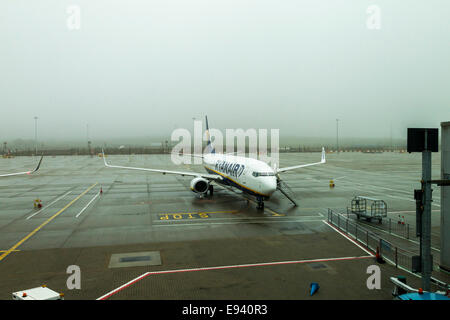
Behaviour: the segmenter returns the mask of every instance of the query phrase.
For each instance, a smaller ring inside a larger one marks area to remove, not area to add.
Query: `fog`
[[[336,133],[336,119],[339,119],[339,135],[343,138],[405,138],[407,126],[438,127],[440,122],[450,120],[450,3],[444,0],[419,1],[311,0],[188,0],[70,0],[1,0],[0,5],[0,98],[1,114],[0,139],[35,139],[35,116],[38,117],[38,140],[100,140],[135,137],[168,137],[175,128],[193,129],[193,118],[201,119],[208,114],[210,126],[218,129],[235,128],[280,128],[280,137],[334,137]],[[368,29],[368,7],[374,4],[380,8],[380,29]],[[73,15],[66,10],[72,5],[80,7],[80,29],[70,29],[67,22]]]

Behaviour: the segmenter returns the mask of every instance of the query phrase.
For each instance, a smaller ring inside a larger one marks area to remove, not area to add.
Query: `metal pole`
[[[389,233],[391,233],[391,218],[389,218]]]
[[[369,233],[370,232],[366,231],[366,245],[368,249],[369,247]]]
[[[37,155],[37,123],[38,117],[36,116],[34,117],[35,121],[35,155]]]
[[[398,250],[396,246],[395,248],[395,263],[397,269],[398,267]]]
[[[407,224],[407,239],[409,239],[409,224]]]
[[[394,150],[393,149],[392,138],[392,121],[390,124],[390,151]]]
[[[432,199],[431,190],[431,183],[429,182],[431,179],[431,151],[422,151],[422,181],[424,210],[422,217],[421,251],[422,269],[422,282],[423,290],[428,291],[430,290],[430,281],[432,268],[431,253],[431,203]]]
[[[338,129],[338,125],[339,119],[336,119],[336,145],[338,155],[339,153],[339,142]]]

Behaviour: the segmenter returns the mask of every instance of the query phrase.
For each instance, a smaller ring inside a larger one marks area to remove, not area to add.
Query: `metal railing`
[[[375,253],[378,250],[381,257],[395,265],[396,267],[405,269],[408,271],[412,271],[412,256],[417,255],[412,252],[402,249],[361,226],[361,225],[344,215],[334,211],[332,209],[328,209],[328,222],[330,223],[353,238],[368,249]]]
[[[411,224],[405,223],[399,216],[399,220],[394,220],[390,218],[384,218],[381,223],[371,225],[371,227],[375,227],[381,229],[386,232],[402,237],[409,240],[411,236],[415,236],[414,229],[409,225]],[[352,213],[351,208],[347,207],[347,217]]]
[[[403,249],[382,238],[376,234],[366,229],[354,220],[343,214],[328,208],[328,222],[370,250],[375,253],[377,250],[382,258],[397,267],[412,273],[412,257],[418,254]],[[435,278],[432,278],[432,283],[438,287],[448,290],[449,289],[449,285]],[[432,263],[437,265],[436,260]]]

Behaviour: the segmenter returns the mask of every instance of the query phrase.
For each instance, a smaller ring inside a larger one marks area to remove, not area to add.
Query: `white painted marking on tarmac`
[[[408,195],[412,195],[412,193],[411,191],[407,191],[403,190],[389,188],[375,185],[366,185],[359,183],[354,183],[361,186],[374,188],[377,189],[382,189],[386,190],[393,191],[406,194]],[[435,196],[434,198],[436,199],[440,199],[439,196]],[[399,198],[402,199],[406,199],[404,198]],[[410,200],[412,199],[407,199]],[[414,201],[416,200],[411,200]]]
[[[373,225],[365,224],[367,223],[361,223],[365,226],[376,229],[377,230],[393,236],[397,237],[401,239],[406,240],[415,244],[420,244],[420,242],[410,239],[407,238],[397,234],[391,232],[391,233],[383,229]],[[440,252],[440,249],[439,249],[432,247],[431,248],[432,250]]]
[[[326,221],[327,220],[322,220],[325,224],[329,226],[337,232],[343,236],[354,244],[367,253],[373,257],[375,256],[370,252],[360,245],[355,241],[340,231],[335,227],[331,224]]]
[[[67,193],[61,196],[46,206],[35,213],[27,217],[26,220],[27,220],[38,214],[48,208],[53,204],[57,202],[57,201],[61,199],[70,193],[72,192],[70,191],[67,192]]]
[[[273,262],[259,263],[249,264],[233,265],[210,267],[197,268],[185,269],[179,269],[159,271],[147,272],[136,278],[113,290],[96,299],[98,300],[103,300],[108,298],[122,290],[141,280],[150,275],[190,272],[200,271],[219,270],[237,268],[243,268],[265,266],[283,265],[290,264],[299,264],[306,263],[325,262],[338,261],[353,260],[373,258],[373,254],[369,256],[357,256],[351,257],[331,258],[317,259],[305,260],[285,261]]]
[[[391,196],[393,195],[385,194],[389,197],[394,198],[405,200],[411,201],[414,202],[417,200],[406,198],[395,196]],[[441,206],[438,204],[431,203],[431,205],[433,205],[439,207]]]
[[[410,210],[405,210],[403,211],[391,211],[387,212],[391,214],[392,213],[416,213],[416,211]],[[432,210],[430,211],[436,212],[440,212],[440,210],[438,209],[434,209],[436,210]]]
[[[165,224],[154,224],[153,226],[157,227],[188,226],[194,226],[217,225],[224,225],[247,224],[254,224],[277,223],[290,223],[295,222],[299,223],[304,222],[319,222],[324,220],[322,219],[317,219],[313,220],[289,220],[269,221],[265,220],[253,221],[228,222],[211,222],[204,220],[206,222],[198,223],[186,223],[174,222],[174,220],[170,220],[170,221],[175,223]]]
[[[77,219],[86,209],[100,194],[100,192],[98,192],[89,202],[76,216]]]
[[[355,184],[364,187],[365,187],[367,192],[374,193],[378,195],[380,191],[375,189],[380,189],[392,191],[407,194],[411,194],[411,192],[394,189],[372,185],[366,185],[359,183],[353,183]],[[415,200],[410,198],[401,197],[383,193],[383,195],[393,198],[410,201],[411,202],[415,202]],[[431,203],[431,205],[438,207],[440,207],[440,205],[439,204]],[[440,201],[439,197],[435,197],[434,200]],[[351,188],[349,187],[349,189],[353,189]],[[371,190],[368,189],[373,189]]]

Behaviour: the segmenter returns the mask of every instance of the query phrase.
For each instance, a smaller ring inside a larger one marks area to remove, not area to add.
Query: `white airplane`
[[[219,184],[238,188],[245,193],[256,197],[258,204],[257,209],[264,209],[264,200],[268,199],[277,189],[296,205],[295,201],[283,190],[279,173],[285,172],[296,169],[325,163],[325,151],[322,147],[322,154],[320,162],[299,165],[282,168],[271,168],[266,162],[251,158],[226,154],[216,154],[211,142],[208,138],[206,153],[202,155],[190,155],[203,158],[204,167],[208,173],[200,173],[185,171],[176,171],[156,169],[130,167],[111,165],[107,163],[103,150],[103,158],[105,166],[115,168],[138,170],[154,172],[165,174],[175,174],[183,176],[193,176],[190,186],[192,191],[201,195],[205,195],[209,191],[213,196],[213,181]],[[206,130],[209,138],[208,120],[206,116]]]
[[[20,175],[27,174],[31,174],[37,171],[39,168],[41,164],[43,158],[43,154],[37,166],[34,170],[30,171],[21,172],[5,174],[0,174],[0,177],[4,177]]]

